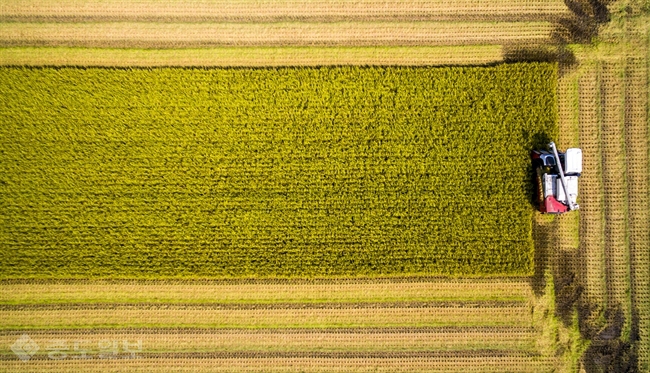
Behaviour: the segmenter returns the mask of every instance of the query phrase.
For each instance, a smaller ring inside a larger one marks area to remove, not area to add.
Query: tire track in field
[[[621,331],[625,340],[629,339],[631,312],[630,297],[630,282],[629,249],[627,235],[627,218],[628,206],[627,199],[625,133],[625,99],[624,60],[602,62],[600,74],[600,81],[602,120],[602,149],[605,220],[605,253],[607,285],[607,308],[611,311],[617,310],[625,320]]]

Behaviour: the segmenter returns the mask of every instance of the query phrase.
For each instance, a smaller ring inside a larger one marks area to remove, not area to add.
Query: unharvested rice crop
[[[528,151],[555,137],[555,102],[556,64],[521,63],[482,68],[346,67],[255,69],[146,69],[4,68],[0,70],[0,122],[1,184],[0,271],[2,278],[283,277],[427,275],[527,275],[533,273],[532,215]]]

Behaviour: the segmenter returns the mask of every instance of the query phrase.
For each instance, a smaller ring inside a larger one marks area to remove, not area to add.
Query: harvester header
[[[544,213],[559,214],[579,209],[577,202],[578,190],[578,179],[582,171],[582,151],[578,148],[570,148],[564,153],[558,152],[554,142],[549,143],[550,151],[542,150],[532,150],[531,155],[535,176],[537,205],[540,212]]]

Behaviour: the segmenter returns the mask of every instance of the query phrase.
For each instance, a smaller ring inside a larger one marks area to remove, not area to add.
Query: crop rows
[[[87,340],[100,341],[113,340],[134,342],[140,340],[148,353],[202,353],[213,352],[217,353],[230,352],[255,351],[260,353],[281,352],[343,352],[360,351],[369,352],[442,351],[493,350],[531,352],[536,350],[535,340],[539,337],[535,328],[509,327],[441,327],[437,328],[425,327],[387,328],[283,329],[133,329],[112,329],[36,331],[29,331],[30,337],[39,345],[47,345],[50,340],[82,341]],[[20,333],[5,332],[0,335],[0,356],[11,356],[10,346]],[[38,355],[48,355],[48,350],[38,350]],[[98,349],[96,345],[89,344],[88,348]]]
[[[515,364],[525,364],[530,371],[552,371],[552,360],[540,352],[541,326],[532,324],[532,295],[528,280],[501,279],[487,280],[386,279],[376,280],[319,281],[315,284],[301,281],[258,281],[235,284],[227,282],[183,281],[155,282],[148,281],[112,282],[103,281],[27,282],[5,282],[0,317],[0,362],[13,372],[22,370],[9,346],[24,333],[41,347],[24,366],[43,372],[53,372],[65,370],[90,371],[117,369],[132,371],[196,371],[222,369],[226,371],[453,371],[461,368],[472,371],[492,372],[520,368]],[[287,303],[286,293],[309,294],[328,289],[347,294],[332,298],[342,302],[324,304],[304,299],[299,303]],[[218,302],[221,291],[234,294],[236,286],[247,298],[242,303],[216,304],[205,298],[206,292],[213,291]],[[15,303],[25,298],[19,293],[63,295],[58,301],[51,300],[41,304]],[[375,303],[375,298],[378,293],[396,294],[402,288],[406,297],[400,302]],[[462,289],[457,298],[442,302],[435,300],[445,298],[454,287]],[[125,290],[137,296],[121,300],[132,303],[114,303]],[[122,345],[126,340],[138,359],[128,359],[131,355]],[[270,304],[268,293],[278,290],[280,296]],[[191,291],[196,303],[183,305]],[[159,299],[152,303],[140,303],[142,299]],[[83,352],[88,359],[73,358]],[[467,302],[468,298],[492,300]],[[418,302],[406,303],[407,299],[422,299]],[[359,297],[353,302],[347,302],[350,296]],[[519,301],[511,301],[512,296],[524,298]],[[95,299],[89,296],[97,289]],[[64,296],[77,293],[84,296]]]
[[[164,49],[127,49],[93,48],[39,47],[18,47],[0,48],[0,65],[31,65],[35,66],[52,65],[81,66],[121,66],[128,67],[139,66],[143,67],[160,66],[289,66],[294,65],[305,66],[342,65],[399,65],[416,66],[447,65],[480,65],[498,62],[503,59],[503,47],[496,45],[478,45],[474,46],[381,47],[239,47]]]
[[[151,23],[123,22],[81,23],[11,23],[0,23],[0,47],[28,46],[103,47],[116,48],[181,48],[227,46],[413,46],[495,44],[515,41],[526,43],[538,43],[550,40],[553,24],[546,22],[376,22],[369,23],[357,22],[313,23],[299,22],[264,23]]]
[[[0,305],[74,303],[72,304],[137,303],[193,304],[198,303],[239,304],[304,303],[315,304],[331,302],[345,303],[368,302],[438,302],[457,301],[464,302],[487,301],[525,301],[532,296],[529,281],[516,279],[474,279],[438,280],[424,279],[420,282],[416,282],[412,279],[398,279],[384,280],[378,279],[371,282],[356,280],[343,281],[338,280],[313,282],[261,281],[238,282],[232,283],[225,281],[157,282],[74,281],[67,283],[10,282],[2,284],[4,292],[0,292]]]
[[[599,118],[600,114],[599,103],[598,70],[596,65],[587,67],[580,78],[579,95],[580,145],[583,152],[583,173],[581,177],[581,187],[580,236],[584,254],[586,268],[584,281],[587,298],[597,304],[604,304],[606,292],[605,285],[604,252],[605,248],[603,204],[602,166],[601,155],[601,140]]]
[[[72,360],[56,364],[46,360],[36,360],[27,365],[19,361],[6,362],[6,367],[13,372],[33,372],[35,368],[40,372],[67,372],[71,371],[98,372],[121,370],[132,372],[293,372],[460,372],[496,372],[511,371],[537,373],[552,372],[553,368],[548,358],[518,353],[513,353],[502,355],[483,355],[485,354],[465,353],[452,353],[442,357],[428,357],[424,354],[401,357],[399,355],[346,357],[335,356],[327,358],[309,357],[294,357],[224,358],[172,356],[166,359],[162,356],[156,356],[116,361],[112,360]]]
[[[629,34],[629,44],[621,42],[620,33],[606,34],[605,42],[594,48],[578,49],[577,56],[581,63],[580,139],[585,158],[585,165],[581,187],[581,236],[586,262],[587,307],[592,313],[584,324],[594,337],[594,348],[585,359],[590,365],[601,365],[599,354],[612,346],[627,346],[628,341],[632,347],[628,352],[640,372],[648,369],[648,334],[650,319],[648,312],[648,207],[648,146],[647,45],[638,43],[642,40],[647,43],[647,35]],[[612,369],[622,369],[625,359],[610,362]],[[631,20],[630,29],[635,28]],[[597,105],[586,105],[593,101]]]
[[[184,69],[120,70],[88,69],[1,69],[0,89],[6,96],[0,107],[4,183],[2,191],[4,225],[0,229],[3,278],[174,277],[290,277],[408,275],[528,275],[532,270],[531,213],[528,203],[528,149],[555,135],[555,65],[535,63],[502,65],[488,68],[446,68]],[[499,172],[492,172],[496,160]]]
[[[381,304],[360,304],[328,305],[321,307],[308,307],[301,305],[293,307],[262,307],[251,309],[244,307],[227,308],[220,305],[192,305],[180,306],[135,304],[135,305],[90,307],[86,310],[84,305],[72,305],[69,310],[65,307],[7,306],[0,307],[3,329],[49,329],[151,327],[250,328],[385,327],[396,327],[415,326],[419,327],[456,326],[531,326],[530,308],[526,303],[482,304],[415,304],[392,303],[387,305]]]
[[[633,335],[640,341],[638,345],[639,365],[640,369],[650,369],[650,235],[650,189],[648,175],[650,168],[648,149],[650,141],[647,112],[648,104],[648,73],[647,62],[650,56],[643,58],[630,58],[627,63],[626,78],[626,115],[625,119],[626,129],[625,135],[629,205],[629,234],[631,281],[632,321],[637,324],[633,329]]]
[[[557,0],[543,1],[505,0],[478,2],[472,0],[400,1],[349,0],[295,1],[198,1],[174,0],[162,2],[142,1],[10,1],[4,3],[0,17],[0,65],[129,66],[304,66],[331,65],[485,65],[511,58],[500,49],[504,45],[515,49],[551,43],[564,26],[557,22],[571,18],[572,13],[564,2]],[[457,49],[429,48],[434,46],[465,46]]]
[[[631,317],[629,296],[630,292],[630,286],[629,247],[627,235],[627,192],[625,162],[625,139],[624,116],[625,104],[624,73],[625,65],[619,61],[602,63],[600,81],[602,120],[601,124],[602,132],[603,183],[605,197],[604,201],[605,221],[605,249],[608,307],[619,307],[626,320],[624,332],[629,337],[629,330]]]
[[[211,21],[232,21],[261,22],[295,20],[310,21],[355,20],[479,20],[483,19],[536,20],[566,16],[571,13],[563,1],[556,0],[552,1],[501,0],[486,2],[478,2],[471,0],[461,0],[453,1],[445,0],[429,1],[413,0],[403,1],[391,0],[387,1],[367,0],[356,1],[348,0],[321,0],[317,1],[299,0],[249,1],[216,0],[208,1],[167,0],[163,2],[155,1],[63,1],[5,1],[1,20],[17,21],[95,21],[118,20],[143,21],[167,21],[171,20],[188,22]]]

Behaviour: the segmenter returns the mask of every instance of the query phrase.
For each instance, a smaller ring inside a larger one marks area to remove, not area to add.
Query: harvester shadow
[[[573,68],[577,63],[575,55],[567,46],[571,44],[590,44],[598,34],[600,24],[608,23],[611,17],[605,1],[599,0],[563,0],[570,11],[569,15],[560,17],[554,21],[555,26],[550,36],[550,43],[528,44],[524,45],[520,44],[504,45],[503,50],[503,58],[505,62],[556,62],[561,65],[560,74]]]
[[[591,344],[583,356],[583,363],[587,372],[636,372],[638,368],[637,353],[633,345],[629,342],[621,339],[622,330],[625,322],[625,317],[619,305],[611,305],[605,313],[605,326],[597,330],[587,328],[582,332],[589,331],[591,335],[584,336],[591,340]]]

